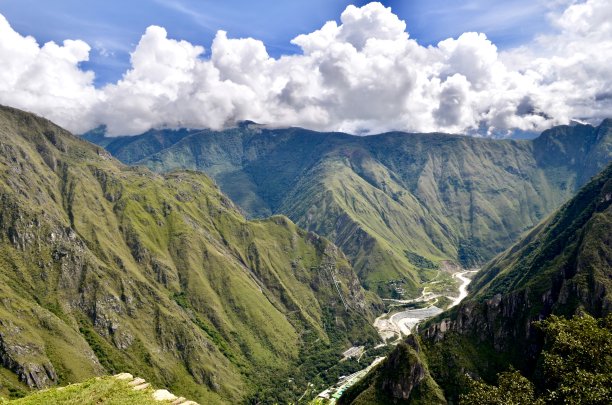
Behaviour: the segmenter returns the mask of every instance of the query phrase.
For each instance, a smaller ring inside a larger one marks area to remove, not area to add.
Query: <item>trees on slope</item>
[[[468,393],[461,396],[461,405],[491,405],[572,404],[607,405],[612,397],[612,315],[597,320],[586,313],[569,319],[553,315],[545,320],[536,323],[536,327],[542,331],[546,342],[531,381],[515,370],[499,373],[497,387],[477,380],[470,380]]]

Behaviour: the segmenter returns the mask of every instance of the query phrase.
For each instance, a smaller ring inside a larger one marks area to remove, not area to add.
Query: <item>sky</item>
[[[43,115],[77,133],[104,124],[112,135],[141,133],[152,127],[207,127],[220,129],[244,118],[274,126],[296,125],[319,130],[338,130],[365,135],[389,130],[462,132],[482,136],[504,136],[516,130],[538,131],[576,119],[594,122],[612,115],[612,2],[605,0],[504,0],[413,0],[376,2],[324,0],[263,1],[163,0],[100,1],[48,0],[0,0],[0,102]]]
[[[10,21],[13,28],[23,35],[33,35],[41,44],[50,41],[61,42],[65,39],[82,39],[92,47],[89,61],[83,64],[84,68],[91,69],[96,73],[95,84],[99,86],[119,80],[130,65],[130,53],[148,26],[155,25],[165,27],[171,37],[183,39],[195,44],[209,46],[218,30],[225,30],[233,37],[251,37],[264,41],[271,57],[279,57],[285,54],[299,53],[300,49],[289,42],[300,34],[314,31],[330,20],[336,20],[348,5],[364,6],[369,1],[309,0],[294,0],[290,1],[264,0],[257,1],[239,0],[216,1],[212,0],[137,0],[123,1],[111,0],[101,1],[47,0],[42,8],[39,0],[0,0],[0,12]],[[439,41],[469,31],[484,32],[501,49],[527,42],[537,34],[549,31],[546,14],[549,10],[545,3],[532,0],[508,0],[504,1],[476,0],[461,1],[453,0],[401,0],[382,2],[407,23],[410,36],[425,45],[435,44]]]

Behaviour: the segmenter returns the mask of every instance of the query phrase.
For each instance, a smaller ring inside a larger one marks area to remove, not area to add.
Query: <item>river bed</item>
[[[376,319],[373,325],[377,330],[384,342],[388,342],[394,338],[393,344],[399,342],[403,336],[408,336],[411,332],[412,328],[422,321],[426,320],[444,311],[435,305],[428,306],[430,307],[415,309],[408,309],[390,314],[383,314]],[[461,283],[459,287],[459,293],[457,297],[448,297],[452,302],[449,308],[457,305],[468,295],[467,287],[472,280],[467,276],[479,270],[467,270],[452,274],[453,277],[458,279]],[[409,300],[410,303],[426,302],[432,299],[439,297],[440,295],[429,293],[423,293],[421,301]]]

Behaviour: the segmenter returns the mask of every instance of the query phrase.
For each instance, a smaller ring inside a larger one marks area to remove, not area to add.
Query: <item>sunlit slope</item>
[[[376,336],[369,324],[370,306],[356,276],[343,254],[327,240],[302,230],[284,216],[251,222],[244,218],[204,173],[178,172],[165,175],[152,174],[148,169],[124,167],[105,151],[73,136],[46,120],[3,106],[0,111],[0,286],[1,295],[0,318],[1,385],[3,394],[82,380],[95,375],[125,371],[141,375],[155,385],[204,403],[235,403],[262,392],[281,401],[290,400],[294,392],[303,392],[308,375],[301,370],[304,354],[314,342],[329,344],[331,354]],[[277,383],[293,377],[295,386]]]

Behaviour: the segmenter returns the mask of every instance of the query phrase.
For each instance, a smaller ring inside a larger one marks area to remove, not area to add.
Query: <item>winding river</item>
[[[430,318],[444,311],[435,305],[432,305],[425,308],[415,309],[409,309],[389,315],[390,314],[384,314],[375,319],[374,326],[385,343],[394,338],[393,344],[399,342],[403,336],[408,336],[411,332],[412,328],[422,321]],[[472,279],[467,276],[479,270],[467,270],[459,272],[453,274],[453,278],[458,279],[461,283],[459,287],[459,295],[456,297],[448,297],[452,302],[449,308],[457,305],[468,295],[467,288]],[[423,293],[420,299],[406,301],[411,303],[426,302],[441,296],[433,293]]]
[[[468,274],[476,273],[480,270],[467,270],[462,272],[454,273],[453,277],[458,279],[462,282],[459,288],[459,296],[453,299],[453,303],[448,307],[450,308],[457,305],[468,295],[467,288],[471,281],[471,279],[465,276]]]
[[[376,319],[373,325],[377,330],[384,343],[376,347],[382,346],[386,343],[396,344],[400,342],[404,336],[410,335],[414,327],[421,322],[439,314],[444,311],[435,305],[431,305],[425,308],[413,309],[409,309],[391,314],[387,313],[380,316]],[[318,403],[334,404],[344,391],[364,377],[371,368],[385,358],[379,357],[371,364],[366,368],[349,376],[334,386],[329,388],[321,393],[317,398]],[[459,287],[459,295],[456,297],[448,297],[452,302],[449,308],[458,305],[468,294],[467,288],[471,280],[467,275],[475,273],[479,270],[464,270],[453,274],[453,278],[458,279],[461,283]],[[407,303],[427,302],[440,296],[432,293],[425,293],[425,289],[423,293],[418,299],[404,301]],[[388,300],[398,302],[401,300]]]

